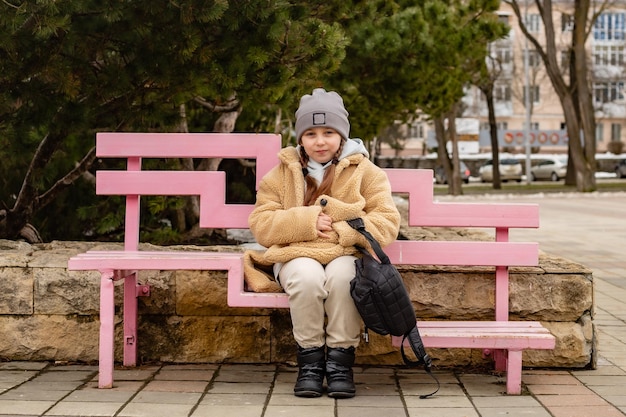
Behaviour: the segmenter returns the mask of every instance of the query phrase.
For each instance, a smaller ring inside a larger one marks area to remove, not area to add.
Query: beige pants
[[[332,261],[325,266],[313,259],[303,257],[294,259],[284,264],[279,273],[279,280],[289,299],[294,338],[300,347],[304,348],[319,347],[325,344],[333,348],[341,348],[358,347],[361,324],[361,319],[350,294],[350,281],[355,274],[354,256],[342,256]],[[325,315],[328,320],[325,328]]]

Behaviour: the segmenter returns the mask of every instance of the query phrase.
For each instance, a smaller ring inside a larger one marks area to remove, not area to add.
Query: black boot
[[[352,367],[355,360],[355,348],[351,347],[347,349],[341,348],[332,348],[328,347],[328,357],[326,363],[326,375],[328,387],[327,389],[329,397],[338,398],[350,398],[355,396],[356,389],[354,384]]]
[[[294,394],[299,397],[318,397],[322,395],[323,389],[323,382],[325,371],[325,346],[314,348],[298,348],[297,358],[299,369],[298,377],[294,389]]]

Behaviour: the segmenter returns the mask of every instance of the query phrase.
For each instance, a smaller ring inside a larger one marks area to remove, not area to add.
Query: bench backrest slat
[[[539,210],[537,204],[494,204],[464,203],[460,206],[456,203],[433,202],[433,175],[431,169],[384,169],[390,181],[393,193],[409,193],[409,226],[449,227],[480,227],[537,228],[539,224]]]

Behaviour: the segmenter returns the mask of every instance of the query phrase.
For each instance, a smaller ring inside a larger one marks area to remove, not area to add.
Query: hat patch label
[[[325,125],[326,123],[325,116],[327,115],[324,113],[313,113],[312,118],[313,116],[313,125]]]

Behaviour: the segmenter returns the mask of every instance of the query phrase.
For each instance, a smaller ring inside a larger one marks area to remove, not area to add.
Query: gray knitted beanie
[[[328,92],[321,88],[317,88],[313,90],[312,95],[305,95],[301,98],[299,107],[295,114],[296,118],[295,130],[298,142],[305,130],[315,127],[324,126],[330,127],[336,130],[344,139],[349,139],[350,124],[348,120],[348,113],[344,106],[343,101],[340,95],[333,91]]]

